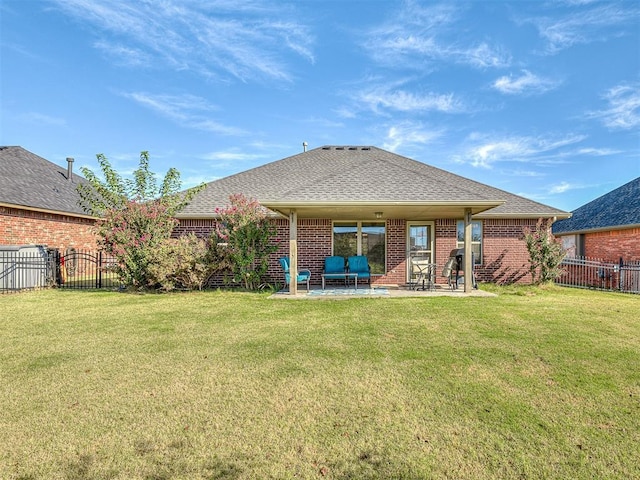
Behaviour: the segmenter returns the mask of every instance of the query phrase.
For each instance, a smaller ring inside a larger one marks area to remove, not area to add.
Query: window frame
[[[356,226],[356,255],[363,255],[362,251],[363,241],[363,224],[366,224],[365,227],[370,225],[382,227],[384,230],[384,240],[383,244],[384,248],[384,266],[383,264],[384,271],[381,273],[372,273],[372,276],[379,276],[386,275],[387,271],[387,225],[385,220],[378,221],[372,220],[334,220],[332,223],[331,248],[331,254],[335,256],[335,230],[336,226]]]

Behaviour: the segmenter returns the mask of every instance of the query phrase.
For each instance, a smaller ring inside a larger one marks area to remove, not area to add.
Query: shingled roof
[[[451,216],[460,214],[460,206],[473,206],[477,218],[568,217],[568,213],[391,152],[371,146],[323,146],[224,178],[209,183],[178,216],[182,218],[204,218],[213,216],[215,208],[228,205],[230,194],[241,193],[272,209],[283,211],[287,205],[298,210],[307,206],[323,206],[334,214],[350,206],[354,207],[368,205],[386,206],[385,212],[396,206],[423,211],[437,212],[441,219],[447,211]],[[456,205],[458,209],[447,208]]]
[[[67,179],[67,168],[55,164],[18,146],[0,146],[0,205],[26,208],[56,213],[71,214],[78,216],[88,216],[78,204],[79,196],[76,190],[78,183],[87,181],[82,177],[73,173],[71,179]]]
[[[572,217],[555,223],[552,230],[554,234],[561,234],[612,229],[623,227],[635,227],[640,226],[640,176],[634,180],[578,208],[572,213]]]

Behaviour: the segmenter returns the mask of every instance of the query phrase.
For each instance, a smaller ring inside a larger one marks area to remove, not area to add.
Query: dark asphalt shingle
[[[553,226],[553,233],[556,234],[604,229],[634,225],[640,225],[640,176],[630,182],[580,207],[571,213],[573,217],[555,222]]]
[[[0,151],[0,202],[13,205],[47,210],[56,212],[87,215],[78,203],[79,197],[76,188],[79,183],[87,181],[82,177],[73,173],[71,182],[67,178],[67,168],[55,164],[18,146],[1,146]]]
[[[387,202],[409,202],[505,201],[505,204],[483,213],[481,217],[518,216],[564,216],[565,212],[489,186],[403,156],[374,147],[346,147],[324,146],[211,182],[179,215],[186,217],[212,217],[215,208],[227,205],[230,194],[240,193],[266,204],[270,202],[290,202],[294,204],[309,202],[352,202],[356,201]]]

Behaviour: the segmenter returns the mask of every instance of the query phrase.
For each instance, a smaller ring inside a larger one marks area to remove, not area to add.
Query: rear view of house
[[[510,283],[528,280],[528,254],[523,238],[523,227],[535,227],[537,220],[567,218],[569,213],[372,146],[323,146],[209,183],[179,215],[178,233],[193,232],[207,236],[215,227],[215,208],[227,205],[231,194],[241,193],[258,201],[273,212],[278,229],[279,250],[272,258],[270,272],[273,278],[281,278],[278,258],[284,256],[296,257],[298,267],[311,270],[312,280],[319,284],[325,257],[363,255],[369,259],[373,285],[403,285],[413,281],[412,260],[435,262],[439,271],[446,264],[452,251],[461,248],[473,253],[466,262],[473,260],[478,278],[484,281]]]

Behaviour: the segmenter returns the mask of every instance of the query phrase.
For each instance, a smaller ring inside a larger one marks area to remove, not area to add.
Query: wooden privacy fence
[[[564,259],[561,265],[564,273],[556,280],[556,284],[564,286],[623,292],[628,293],[640,293],[640,262],[624,262],[622,258],[617,262],[613,262],[585,257],[573,257]]]

